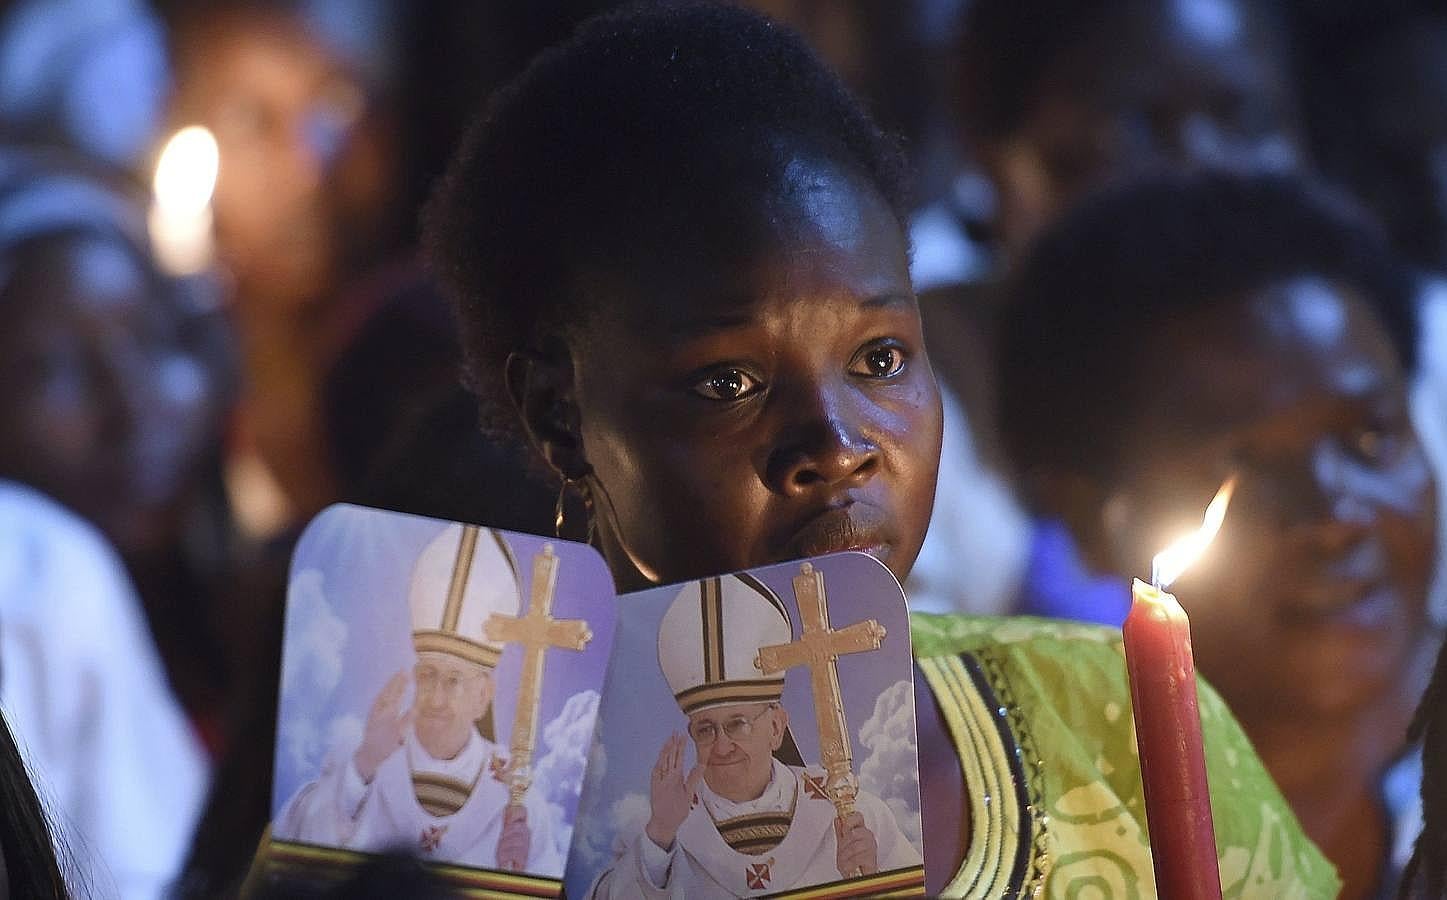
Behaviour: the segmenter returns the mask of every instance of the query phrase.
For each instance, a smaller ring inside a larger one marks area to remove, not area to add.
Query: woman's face
[[[657,249],[648,272],[623,278],[600,275],[589,284],[609,313],[592,316],[584,333],[569,341],[580,451],[590,467],[601,539],[620,586],[628,588],[682,580],[851,548],[873,554],[903,579],[918,553],[930,518],[941,437],[940,400],[923,344],[920,319],[908,275],[906,239],[879,192],[833,165],[795,156],[769,190],[739,191],[699,217],[698,228]]]
[[[144,551],[170,535],[177,505],[192,481],[214,417],[215,388],[200,360],[184,347],[177,320],[132,252],[117,242],[100,238],[61,238],[36,245],[18,266],[3,300],[7,326],[0,330],[0,476],[21,480],[51,495],[97,525],[125,552]]]
[[[1172,588],[1190,614],[1198,663],[1244,721],[1356,715],[1402,682],[1426,631],[1425,603],[1435,550],[1433,481],[1408,419],[1408,379],[1383,328],[1360,296],[1328,281],[1305,277],[1183,317],[1155,335],[1137,362],[1137,371],[1150,373],[1150,388],[1121,455],[1112,519],[1116,570],[1146,576],[1152,554],[1196,525],[1215,490],[1233,472],[1240,478],[1219,538],[1205,557]]]

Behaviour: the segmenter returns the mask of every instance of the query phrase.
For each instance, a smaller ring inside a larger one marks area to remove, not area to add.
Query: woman
[[[940,404],[908,275],[901,178],[895,150],[796,36],[755,15],[727,7],[685,5],[596,20],[502,91],[456,157],[428,215],[434,256],[457,302],[472,385],[492,428],[520,429],[548,467],[592,507],[599,545],[622,592],[836,550],[863,550],[904,578],[915,560],[928,522],[939,456]],[[1152,892],[1124,671],[1116,632],[1019,621],[917,616],[914,633],[926,864],[929,892],[966,896],[1065,895],[1095,882]],[[1225,885],[1245,896],[1330,896],[1337,887],[1330,868],[1305,838],[1219,699],[1207,690],[1202,700]]]

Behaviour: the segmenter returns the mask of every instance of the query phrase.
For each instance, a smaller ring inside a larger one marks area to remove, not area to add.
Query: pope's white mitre
[[[520,584],[514,559],[500,536],[485,528],[452,524],[426,546],[415,563],[409,593],[415,650],[445,652],[490,667],[497,665],[503,645],[486,640],[483,624],[493,612],[516,617],[521,607]]]
[[[779,701],[785,684],[781,674],[766,678],[755,663],[760,647],[788,643],[794,638],[788,612],[779,597],[751,575],[728,575],[689,583],[681,590],[661,620],[658,639],[658,657],[664,676],[685,714],[729,704]]]

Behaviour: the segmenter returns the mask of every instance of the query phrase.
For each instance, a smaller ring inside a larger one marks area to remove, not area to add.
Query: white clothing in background
[[[1418,375],[1411,397],[1413,423],[1437,480],[1438,500],[1438,560],[1430,598],[1430,607],[1438,623],[1447,623],[1447,280],[1429,279],[1422,288],[1418,306],[1420,337]]]
[[[0,700],[41,799],[75,863],[66,874],[80,897],[159,898],[183,865],[208,786],[209,764],[204,751],[171,692],[141,607],[118,558],[96,531],[45,497],[13,483],[0,481]]]
[[[986,467],[977,454],[963,405],[943,383],[939,384],[943,408],[943,440],[934,508],[925,541],[905,587],[911,611],[997,615],[1009,612],[1020,588],[1031,547],[1031,522],[1002,476]]]

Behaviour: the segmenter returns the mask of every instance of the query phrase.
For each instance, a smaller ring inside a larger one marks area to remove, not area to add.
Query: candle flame
[[[1221,487],[1207,508],[1200,528],[1178,539],[1155,557],[1153,563],[1153,584],[1159,589],[1166,588],[1203,554],[1214,539],[1222,524],[1232,495],[1236,485],[1236,479],[1233,475]]]
[[[153,190],[157,206],[172,215],[187,216],[200,216],[211,201],[219,169],[219,148],[211,131],[202,126],[193,125],[181,129],[169,139],[160,156],[153,181]]]

